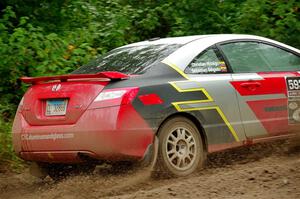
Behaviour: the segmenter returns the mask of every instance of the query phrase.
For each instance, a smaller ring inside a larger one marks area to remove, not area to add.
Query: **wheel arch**
[[[202,125],[200,121],[198,120],[196,116],[190,113],[186,112],[179,112],[172,114],[166,117],[160,124],[156,132],[156,136],[163,125],[164,124],[169,120],[175,117],[182,116],[180,117],[184,117],[188,119],[194,123],[198,130],[202,139],[203,144],[204,148],[204,150],[207,154],[208,148],[207,136],[205,130]]]

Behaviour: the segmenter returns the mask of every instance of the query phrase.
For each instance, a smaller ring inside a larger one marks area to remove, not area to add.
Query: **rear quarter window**
[[[78,74],[95,73],[103,71],[117,71],[128,74],[141,74],[146,72],[150,67],[156,63],[161,61],[177,49],[183,45],[176,44],[160,44],[158,45],[149,45],[135,46],[119,48],[113,50],[104,55],[97,58],[88,63],[89,64],[84,65],[73,72],[73,74]]]

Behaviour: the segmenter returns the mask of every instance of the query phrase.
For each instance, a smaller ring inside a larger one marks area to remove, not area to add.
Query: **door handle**
[[[257,89],[257,88],[261,86],[261,83],[257,82],[244,82],[246,83],[241,83],[241,87],[246,88],[252,91]]]
[[[261,83],[257,82],[245,82],[247,83],[242,83],[241,86],[243,87],[247,87],[245,88],[250,87],[260,87],[261,85]]]

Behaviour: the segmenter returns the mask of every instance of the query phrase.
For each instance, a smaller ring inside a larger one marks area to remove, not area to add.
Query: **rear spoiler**
[[[25,83],[29,84],[33,84],[55,80],[60,80],[58,81],[64,82],[70,79],[86,79],[105,78],[111,80],[115,80],[128,79],[130,76],[126,74],[118,72],[110,71],[106,71],[108,72],[101,72],[94,74],[71,74],[54,76],[36,77],[21,77],[20,80]]]

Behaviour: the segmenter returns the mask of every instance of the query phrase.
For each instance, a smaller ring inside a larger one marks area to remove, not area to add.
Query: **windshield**
[[[103,56],[101,56],[74,71],[73,74],[80,74],[95,73],[105,71],[117,71],[128,74],[142,74],[154,64],[162,60],[181,46],[182,45],[176,44],[163,44],[155,45],[150,45],[134,46],[115,49],[109,52]]]

